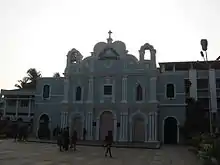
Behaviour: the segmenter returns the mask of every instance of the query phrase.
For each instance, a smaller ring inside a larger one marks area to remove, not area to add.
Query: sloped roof
[[[2,89],[1,91],[1,95],[34,95],[35,93],[35,89],[18,89],[8,90]]]

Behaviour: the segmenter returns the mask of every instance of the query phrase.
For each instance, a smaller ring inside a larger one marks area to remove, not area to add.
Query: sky
[[[215,60],[220,54],[220,0],[119,0],[23,0],[0,0],[0,89],[13,89],[16,82],[26,76],[26,71],[30,68],[35,68],[42,73],[43,77],[50,77],[56,72],[63,73],[66,65],[66,56],[69,50],[76,48],[85,57],[89,56],[92,51],[95,44],[101,41],[106,41],[109,29],[113,32],[112,35],[113,40],[119,40],[125,43],[129,53],[139,57],[138,51],[143,44],[148,43],[154,46],[157,51],[157,62],[187,61],[198,60],[202,60],[200,56],[200,40],[204,38],[208,39],[209,43],[208,48],[208,56],[209,60]]]

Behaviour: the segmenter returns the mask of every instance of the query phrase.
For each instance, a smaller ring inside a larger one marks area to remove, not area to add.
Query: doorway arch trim
[[[39,138],[39,137],[38,133],[39,129],[40,118],[44,115],[48,116],[49,120],[49,124],[48,125],[50,132],[50,137],[52,135],[51,126],[51,118],[49,114],[47,113],[42,113],[38,116],[37,121],[37,126],[36,133],[36,137]]]
[[[70,136],[72,133],[72,123],[74,118],[76,117],[80,117],[81,119],[82,124],[82,128],[81,132],[83,132],[83,129],[85,125],[85,118],[83,113],[77,112],[72,112],[69,117],[68,123],[69,121],[68,125],[69,123],[69,129],[70,127],[69,132]],[[81,138],[82,139],[83,138],[83,134],[80,135],[82,135]]]
[[[146,143],[147,141],[147,126],[148,124],[147,115],[146,115],[142,112],[139,110],[135,112],[130,115],[129,122],[130,126],[129,130],[130,134],[129,133],[130,139],[129,137],[131,143],[133,140],[133,135],[132,137],[133,133],[133,118],[137,115],[139,115],[143,117],[144,119],[144,121],[145,125],[144,123],[145,128],[144,126],[145,130],[145,134],[144,132],[145,138],[144,137]]]
[[[117,117],[115,112],[111,110],[104,110],[100,112],[96,119],[96,140],[101,140],[99,139],[100,137],[100,118],[103,113],[108,112],[112,113],[114,122],[113,121],[114,125],[113,136],[113,140],[116,141],[117,137]]]
[[[176,116],[166,116],[166,118],[165,116],[163,120],[162,131],[162,141],[164,144],[164,132],[165,120],[169,118],[174,118],[176,120],[177,124],[177,144],[179,144],[179,128],[180,124],[178,118],[177,120]]]

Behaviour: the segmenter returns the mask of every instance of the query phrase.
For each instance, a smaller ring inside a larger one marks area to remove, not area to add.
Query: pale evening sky
[[[35,68],[42,72],[42,76],[52,76],[54,72],[58,72],[63,73],[66,63],[66,55],[70,49],[75,48],[81,52],[84,57],[89,56],[92,51],[95,44],[100,41],[106,41],[109,29],[113,32],[112,37],[115,40],[120,40],[125,42],[128,51],[132,54],[138,57],[138,51],[142,45],[148,42],[153,45],[157,50],[157,62],[201,60],[200,53],[200,39],[207,38],[209,42],[208,55],[210,60],[216,59],[220,54],[220,0],[113,0],[109,1],[103,0],[0,0],[0,89],[12,89],[17,81],[26,75],[26,71],[30,68]]]

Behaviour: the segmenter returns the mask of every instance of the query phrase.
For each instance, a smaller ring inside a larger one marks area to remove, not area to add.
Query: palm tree
[[[22,80],[18,80],[18,84],[15,84],[15,87],[20,88],[18,89],[25,88],[28,83],[29,80],[28,77],[24,77]]]
[[[18,89],[25,88],[30,88],[32,89],[36,87],[36,82],[38,78],[42,76],[40,71],[39,73],[35,68],[30,68],[30,70],[29,68],[27,72],[26,72],[28,76],[23,78],[22,80],[18,80],[19,84],[15,84],[15,87],[20,88]]]
[[[57,73],[54,73],[53,77],[56,78],[57,78],[61,77],[59,72],[55,72]]]
[[[31,82],[35,82],[37,79],[38,78],[42,77],[41,72],[38,71],[34,68],[30,68],[30,70],[29,68],[27,72],[28,76],[28,77]]]

